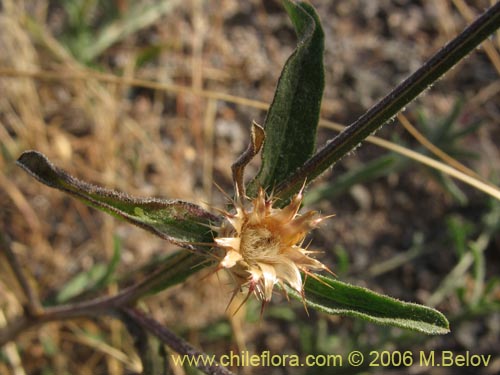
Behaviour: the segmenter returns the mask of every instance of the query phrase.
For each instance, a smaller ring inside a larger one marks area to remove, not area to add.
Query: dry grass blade
[[[16,254],[14,253],[6,239],[5,240],[0,232],[0,247],[6,258],[27,299],[27,304],[26,308],[28,312],[32,315],[37,315],[43,312],[43,309],[36,290],[31,284],[29,280],[27,279],[23,269],[17,258]]]
[[[70,322],[66,323],[66,326],[71,330],[72,334],[63,334],[61,337],[69,341],[73,341],[88,346],[97,352],[103,353],[115,359],[125,365],[126,369],[130,371],[140,373],[142,370],[142,366],[140,360],[137,356],[131,356],[126,353],[107,343],[103,339],[92,336],[86,333],[75,324]]]
[[[26,375],[26,371],[23,367],[21,358],[17,347],[15,343],[11,342],[5,345],[3,351],[11,366],[13,371],[13,375]],[[2,310],[0,310],[0,328],[4,327],[7,323],[6,317]]]
[[[84,57],[90,61],[100,55],[103,51],[107,50],[110,46],[129,35],[141,30],[150,25],[155,23],[161,17],[176,7],[182,1],[176,0],[162,1],[155,4],[144,4],[135,5],[129,10],[125,19],[119,19],[105,28],[100,34],[96,41],[81,53]]]
[[[468,175],[473,178],[477,179],[489,184],[482,179],[479,175],[472,170],[456,160],[444,152],[439,148],[433,144],[421,133],[413,126],[405,115],[400,112],[397,116],[398,119],[403,126],[419,143],[430,151],[450,166]]]
[[[485,52],[495,68],[498,74],[500,75],[500,56],[494,45],[490,40],[483,41],[483,47]],[[474,13],[466,3],[462,0],[452,0],[454,4],[465,19],[469,22],[473,21],[475,17]]]
[[[213,175],[214,169],[213,161],[214,159],[214,151],[215,131],[214,131],[217,112],[217,101],[213,99],[209,99],[206,106],[204,121],[204,135],[203,137],[204,141],[203,176],[203,185],[205,198],[208,202],[212,202],[212,189],[214,185]]]
[[[137,87],[147,88],[155,90],[162,90],[175,93],[185,93],[202,96],[202,97],[220,100],[232,103],[255,108],[265,110],[270,106],[267,103],[260,101],[214,91],[201,89],[195,89],[189,86],[185,86],[176,84],[163,83],[134,78],[125,78],[109,74],[92,71],[88,70],[60,72],[48,71],[36,71],[20,70],[0,67],[0,76],[9,77],[27,77],[45,80],[57,81],[72,80],[85,80],[94,79],[103,83],[112,83],[122,85],[127,85]]]
[[[476,178],[470,176],[444,163],[440,162],[421,154],[407,148],[386,140],[374,136],[370,136],[365,140],[374,144],[397,153],[425,165],[444,173],[465,183],[499,200],[500,200],[500,189],[492,185],[487,184]],[[339,131],[342,129],[342,126],[322,119],[323,126]]]
[[[45,71],[19,71],[15,69],[5,68],[0,68],[0,76],[15,77],[29,77],[48,80],[84,80],[92,78],[102,82],[106,82],[141,87],[145,87],[157,90],[163,90],[178,93],[189,93],[209,98],[221,100],[232,103],[251,107],[264,110],[268,108],[268,104],[260,101],[247,99],[245,98],[213,91],[205,90],[196,90],[191,87],[171,84],[160,83],[144,80],[123,78],[112,75],[92,72],[68,73],[60,73]],[[469,185],[499,200],[500,200],[500,190],[495,186],[488,182],[483,182],[478,178],[470,176],[449,165],[442,163],[406,148],[374,136],[369,136],[366,141],[395,152],[423,164],[440,171]],[[333,130],[340,131],[344,128],[342,125],[329,121],[321,119],[319,125]]]

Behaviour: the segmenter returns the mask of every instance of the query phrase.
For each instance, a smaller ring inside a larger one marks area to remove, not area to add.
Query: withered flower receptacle
[[[216,244],[227,252],[218,266],[228,270],[233,277],[237,285],[235,293],[244,288],[248,288],[248,295],[254,293],[263,304],[271,299],[274,286],[278,283],[285,292],[284,282],[303,296],[303,289],[301,271],[308,275],[312,271],[329,270],[325,265],[310,256],[312,252],[302,247],[303,241],[308,232],[317,226],[326,217],[317,217],[316,211],[309,211],[301,215],[298,212],[303,198],[302,190],[292,199],[289,205],[282,209],[272,207],[272,199],[266,197],[264,190],[260,189],[256,198],[251,201],[251,206],[247,209],[241,204],[235,203],[236,213],[223,213],[226,219],[219,232],[219,236],[215,240]]]
[[[218,231],[218,235],[215,239],[215,244],[226,251],[218,267],[228,270],[237,284],[233,296],[244,288],[248,289],[247,299],[253,292],[262,303],[262,306],[271,299],[274,286],[278,283],[286,294],[285,283],[304,297],[301,272],[314,277],[311,271],[329,270],[325,265],[310,256],[312,252],[302,247],[305,236],[327,217],[317,217],[316,211],[309,211],[303,214],[298,213],[303,197],[303,188],[291,200],[288,206],[281,208],[273,208],[273,199],[266,196],[265,192],[261,187],[256,197],[248,203],[243,182],[244,170],[249,161],[261,150],[265,137],[264,129],[254,122],[251,131],[251,141],[248,147],[232,166],[233,180],[236,191],[236,198],[233,202],[235,213],[223,212],[225,219]]]

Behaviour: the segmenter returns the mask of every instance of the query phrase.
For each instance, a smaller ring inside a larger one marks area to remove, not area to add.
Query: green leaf
[[[184,282],[187,278],[203,269],[213,265],[214,261],[205,255],[183,251],[178,251],[168,256],[163,260],[158,277],[154,278],[154,282],[149,283],[149,287],[147,291],[145,291],[144,295],[153,295],[180,283]]]
[[[500,22],[500,3],[498,2],[487,10],[462,32],[437,52],[424,64],[377,103],[335,137],[329,141],[314,155],[310,158],[299,168],[273,189],[273,197],[285,202],[304,185],[304,181],[310,182],[332,166],[354,149],[367,137],[375,132],[391,119],[409,103],[429,87],[474,49],[484,40],[498,29]]]
[[[114,243],[113,256],[108,264],[99,263],[93,266],[90,270],[79,273],[66,283],[62,289],[56,294],[55,302],[58,304],[64,303],[86,292],[102,289],[110,283],[121,258],[121,244],[118,237],[114,237]]]
[[[118,265],[121,258],[121,250],[122,248],[120,239],[118,236],[114,236],[113,241],[113,255],[110,261],[106,267],[106,271],[100,280],[96,284],[95,288],[98,289],[102,288],[108,285],[112,280],[116,269]]]
[[[262,164],[257,176],[249,185],[248,192],[250,196],[255,195],[260,185],[270,192],[272,188],[282,181],[298,168],[313,154],[315,147],[316,132],[319,119],[320,106],[324,87],[324,73],[323,62],[324,36],[318,16],[312,7],[308,3],[284,0],[284,4],[293,24],[299,40],[296,49],[287,61],[283,69],[276,89],[274,98],[266,117],[264,125],[266,137],[262,154]]]
[[[219,218],[213,215],[194,204],[177,200],[166,200],[155,198],[136,198],[120,192],[103,188],[78,180],[54,165],[42,154],[36,151],[26,151],[17,159],[17,164],[42,183],[70,194],[79,199],[88,205],[125,220],[153,233],[160,237],[185,248],[195,249],[193,243],[211,243],[213,238],[209,225],[219,222]]]
[[[332,200],[340,195],[356,184],[361,184],[376,178],[387,175],[392,172],[396,171],[406,164],[406,160],[393,153],[389,153],[370,161],[357,168],[354,168],[338,176],[332,183],[328,183],[310,190],[306,194],[304,201],[305,206],[311,205],[324,199]]]
[[[314,275],[319,278],[307,277],[305,285],[306,304],[315,309],[329,314],[350,316],[360,318],[378,324],[389,325],[412,330],[428,334],[445,334],[449,332],[449,323],[444,315],[437,310],[418,304],[405,302],[373,292],[367,289],[322,276]],[[302,301],[302,296],[287,286],[287,292],[295,298]]]
[[[105,264],[100,263],[93,266],[90,270],[79,273],[66,283],[56,296],[56,302],[59,304],[64,303],[86,291],[92,288],[103,278],[106,273],[107,268]]]
[[[435,309],[413,303],[403,302],[393,298],[379,294],[359,286],[355,286],[326,277],[315,275],[320,280],[310,277],[306,278],[305,287],[306,304],[315,309],[330,314],[356,317],[379,324],[390,325],[429,334],[445,334],[449,332],[449,324],[445,316]],[[188,277],[213,264],[210,259],[198,254],[186,252],[178,252],[163,259],[161,268],[153,272],[158,275],[153,282],[148,282],[148,289],[141,288],[143,292],[136,298],[157,293],[183,281]],[[287,293],[298,300],[302,300],[302,296],[287,285]]]

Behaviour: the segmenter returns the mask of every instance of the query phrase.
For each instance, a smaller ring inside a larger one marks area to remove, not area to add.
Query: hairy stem
[[[149,316],[138,310],[133,308],[124,308],[122,310],[124,314],[135,322],[139,326],[143,328],[153,335],[155,336],[181,356],[188,356],[192,358],[200,359],[196,366],[199,369],[207,374],[216,375],[232,375],[232,373],[226,368],[214,361],[212,364],[207,364],[200,358],[209,358],[210,356],[200,351],[181,338],[176,335],[171,331]]]
[[[46,322],[76,318],[89,317],[93,317],[105,315],[116,315],[117,310],[130,305],[145,295],[153,292],[159,288],[163,289],[169,286],[179,283],[193,273],[198,271],[200,267],[205,266],[206,258],[200,255],[183,251],[174,255],[164,264],[144,279],[112,296],[99,297],[88,301],[67,304],[54,307],[47,307],[37,314],[31,314],[22,316],[13,322],[9,322],[8,326],[0,331],[0,346],[14,339],[22,332],[28,329]]]
[[[410,102],[437,80],[475,48],[500,26],[500,2],[497,2],[455,38],[442,48],[421,67],[353,123],[347,127],[307,161],[293,174],[277,186],[274,195],[285,200],[299,190],[305,181],[310,182],[355,148],[367,137],[373,133],[392,118]]]

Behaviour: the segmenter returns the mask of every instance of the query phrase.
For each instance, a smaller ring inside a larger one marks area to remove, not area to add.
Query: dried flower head
[[[247,299],[253,292],[263,305],[271,299],[274,286],[279,284],[285,292],[285,283],[303,296],[303,287],[301,271],[308,275],[312,271],[329,270],[325,265],[310,256],[313,252],[302,247],[303,240],[309,231],[317,227],[326,217],[317,217],[316,211],[309,211],[303,214],[298,213],[303,197],[303,189],[293,197],[289,205],[281,209],[272,207],[273,199],[267,198],[264,190],[260,189],[256,198],[251,201],[249,207],[245,207],[241,200],[235,202],[235,213],[224,212],[225,220],[219,231],[219,235],[214,242],[221,248],[225,250],[225,255],[220,263],[219,267],[228,270],[237,284],[235,294],[244,288],[248,289]]]

